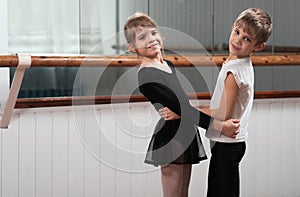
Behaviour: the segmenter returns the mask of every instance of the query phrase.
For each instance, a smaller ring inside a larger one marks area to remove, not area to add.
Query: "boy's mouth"
[[[233,44],[231,44],[232,48],[235,50],[239,50],[241,49]]]

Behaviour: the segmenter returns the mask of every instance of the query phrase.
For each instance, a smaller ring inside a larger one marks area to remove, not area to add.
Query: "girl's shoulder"
[[[164,59],[164,60],[170,67],[174,67],[173,63],[171,61]]]
[[[158,82],[160,82],[162,77],[161,78],[161,73],[156,69],[152,67],[143,67],[139,69],[138,74],[138,81],[141,83]]]

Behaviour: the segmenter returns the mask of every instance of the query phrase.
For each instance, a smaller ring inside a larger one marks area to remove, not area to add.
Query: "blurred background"
[[[24,53],[50,55],[128,55],[127,47],[122,30],[127,18],[138,10],[150,15],[164,31],[166,54],[171,53],[205,55],[228,54],[227,47],[228,40],[233,22],[240,12],[251,7],[260,7],[269,13],[273,21],[273,32],[267,44],[267,49],[259,53],[277,54],[288,53],[299,53],[300,43],[298,36],[300,32],[299,14],[300,1],[296,0],[281,1],[277,0],[225,0],[121,0],[51,0],[9,0],[7,12],[8,18],[8,50],[9,54]],[[79,72],[80,68],[58,68],[51,67],[47,68],[31,68],[26,71],[18,98],[69,96],[74,95],[73,89],[79,89],[76,94],[84,95],[140,94],[132,88],[135,78],[126,76],[128,82],[117,85],[119,80],[131,68],[88,68],[83,72]],[[255,67],[256,80],[255,90],[299,90],[300,84],[298,77],[300,73],[300,67],[292,66],[274,66],[269,67]],[[218,71],[218,67],[213,68],[199,68],[195,75],[194,68],[178,68],[183,77],[187,79],[196,92],[208,92],[213,90]],[[96,74],[101,72],[101,76],[95,76],[98,82],[96,90],[88,90],[89,85],[96,82],[86,80],[77,86],[74,82],[79,73],[86,79]],[[15,68],[10,68],[10,79],[12,80]],[[185,39],[178,39],[175,35],[178,35]]]

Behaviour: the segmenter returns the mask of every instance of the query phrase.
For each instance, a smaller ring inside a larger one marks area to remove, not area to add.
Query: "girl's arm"
[[[184,101],[182,102],[178,99],[176,94],[168,87],[160,82],[162,81],[161,76],[154,72],[150,70],[144,70],[139,70],[139,89],[142,94],[152,103],[154,107],[158,110],[163,107],[167,107],[174,112],[179,115],[183,117],[181,121],[184,123],[189,122],[192,124],[195,124],[207,130],[211,121],[211,117],[193,107],[187,102]]]

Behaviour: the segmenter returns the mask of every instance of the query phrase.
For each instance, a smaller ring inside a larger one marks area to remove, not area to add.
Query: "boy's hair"
[[[136,32],[136,28],[140,26],[143,27],[149,27],[156,28],[157,30],[157,25],[155,21],[150,17],[146,14],[141,12],[137,12],[131,16],[127,19],[127,21],[124,26],[124,32],[127,42],[133,44],[131,43],[135,43]]]
[[[257,44],[259,44],[267,41],[272,32],[272,24],[271,17],[264,10],[257,8],[250,8],[248,9],[243,11],[237,18],[234,23],[234,26],[239,26],[237,27],[243,28],[244,31],[251,35],[257,40]]]

